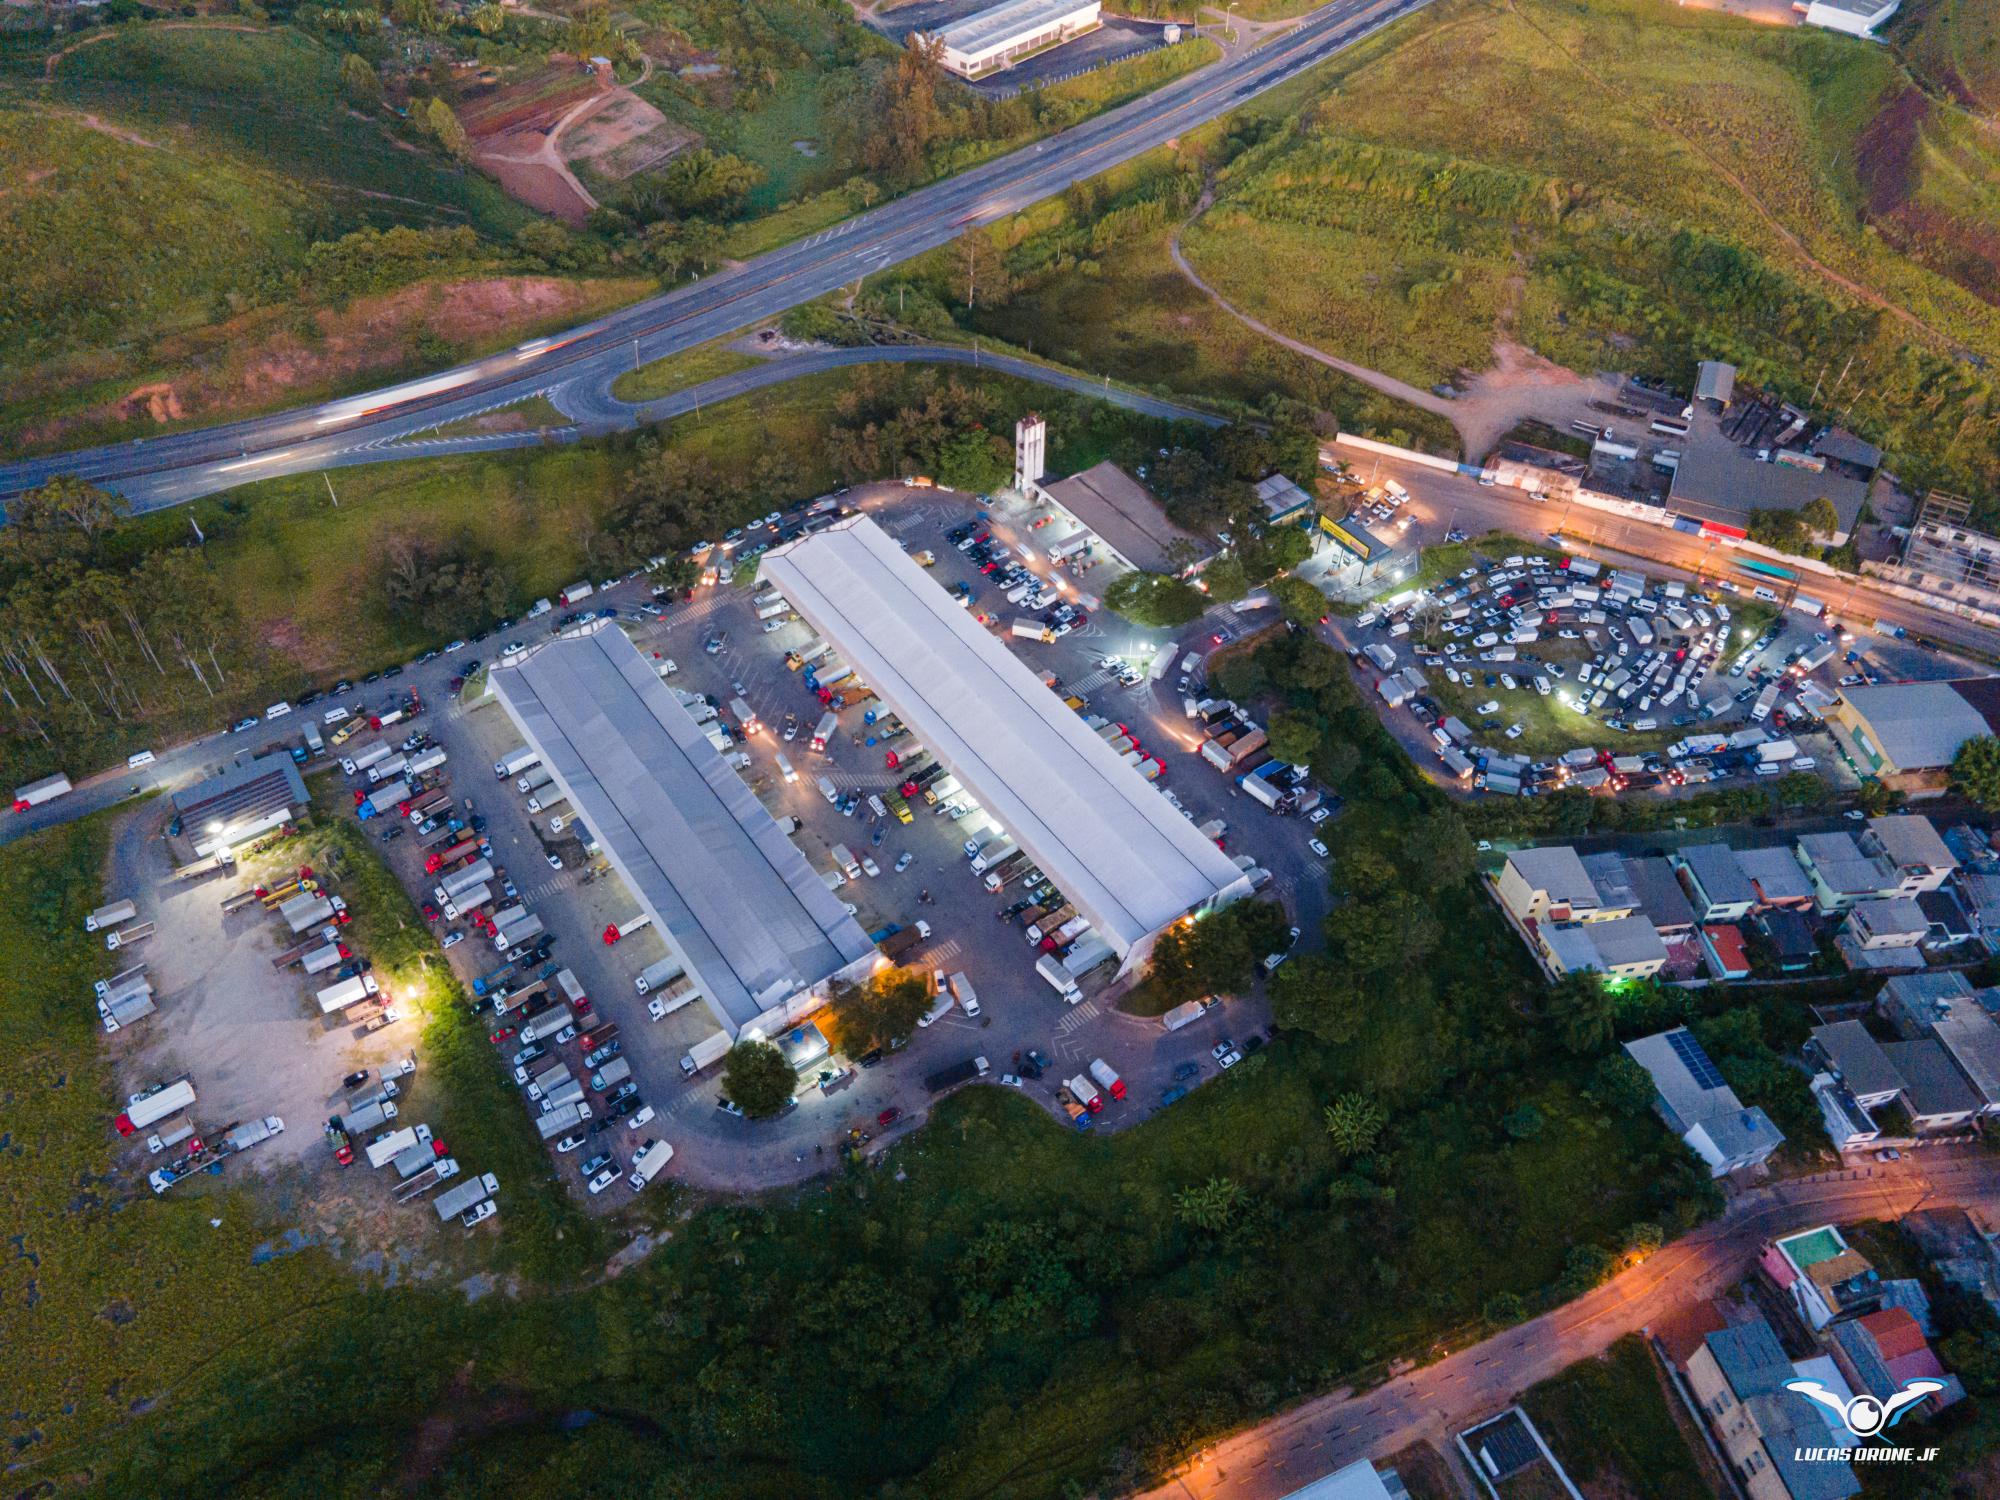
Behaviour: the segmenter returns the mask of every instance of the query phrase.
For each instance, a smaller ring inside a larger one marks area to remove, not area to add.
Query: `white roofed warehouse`
[[[1100,8],[1099,0],[1007,0],[926,35],[940,46],[940,64],[949,71],[967,79],[978,79],[1006,69],[1025,57],[1098,29]]]
[[[828,981],[866,976],[880,956],[868,937],[629,639],[607,621],[593,631],[572,633],[533,650],[519,664],[492,670],[490,687],[599,842],[616,871],[695,983],[724,1031],[772,1036],[823,1002]]]
[[[765,554],[762,574],[867,683],[1075,906],[1128,970],[1143,962],[1162,929],[1248,894],[1248,877],[966,611],[870,519],[859,515]]]

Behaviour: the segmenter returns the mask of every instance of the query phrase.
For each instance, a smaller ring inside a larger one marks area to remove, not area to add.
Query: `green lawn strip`
[[[1689,1500],[1714,1493],[1670,1402],[1675,1401],[1642,1335],[1628,1334],[1602,1356],[1580,1362],[1527,1392],[1521,1402],[1574,1482],[1598,1492],[1616,1492],[1636,1500]]]
[[[732,334],[620,375],[614,383],[611,392],[617,399],[636,402],[656,399],[693,386],[769,362],[764,358],[729,347],[740,335]]]
[[[426,438],[443,438],[531,428],[546,429],[573,425],[572,420],[544,396],[536,395],[502,408],[459,419],[419,434]]]
[[[339,849],[338,889],[355,915],[344,940],[374,963],[374,973],[400,1013],[422,1018],[417,1090],[437,1137],[448,1143],[466,1174],[492,1172],[500,1178],[502,1259],[540,1280],[571,1279],[600,1252],[598,1232],[565,1191],[480,1016],[471,1012],[470,996],[456,978],[430,929],[357,821],[345,788],[329,779],[316,787],[315,804],[322,825],[303,836],[312,847]]]

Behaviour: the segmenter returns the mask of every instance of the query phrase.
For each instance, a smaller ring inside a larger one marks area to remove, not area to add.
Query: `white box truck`
[[[541,758],[538,752],[523,746],[494,763],[495,778],[503,780],[516,776],[531,767],[539,764]]]
[[[637,993],[646,994],[660,988],[682,973],[682,968],[678,960],[670,956],[661,959],[648,966],[635,980]]]
[[[332,1014],[378,994],[379,988],[373,976],[364,974],[351,977],[319,991],[317,997],[323,1015]]]
[[[93,932],[110,929],[136,915],[136,906],[131,900],[125,899],[110,903],[95,910],[86,917],[86,931]]]
[[[632,1170],[628,1177],[629,1186],[636,1192],[641,1190],[672,1160],[673,1150],[669,1144],[648,1138],[641,1146],[633,1161]]]
[[[732,1046],[731,1039],[726,1032],[718,1030],[695,1044],[680,1060],[680,1067],[685,1076],[692,1077],[702,1069],[726,1056]]]

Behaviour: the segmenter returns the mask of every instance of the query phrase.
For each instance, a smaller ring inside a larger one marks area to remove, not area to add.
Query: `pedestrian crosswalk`
[[[1116,681],[1116,676],[1111,670],[1099,668],[1065,684],[1070,692],[1077,695],[1087,695]]]

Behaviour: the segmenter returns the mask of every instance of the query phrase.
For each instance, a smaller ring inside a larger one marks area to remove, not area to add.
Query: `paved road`
[[[1350,449],[1328,451],[1351,462],[1360,479],[1395,478],[1411,490],[1413,512],[1436,534],[1453,525],[1475,536],[1494,529],[1546,544],[1547,533],[1558,530],[1583,542],[1578,551],[1609,563],[1639,567],[1658,577],[1732,578],[1748,592],[1750,580],[1733,566],[1733,550],[1717,542],[1580,506],[1535,501],[1524,492],[1504,486],[1482,486],[1474,479],[1392,459],[1357,458]],[[1836,617],[1876,621],[1988,656],[1995,650],[1993,629],[1937,612],[1863,584],[1807,576],[1803,591],[1825,600]]]
[[[337,456],[561,386],[674,354],[792,307],[949,242],[970,228],[1001,220],[1054,193],[1149,151],[1279,85],[1427,2],[1423,0],[1332,0],[1279,40],[1189,75],[1119,109],[690,286],[639,303],[580,328],[386,391],[156,439],[22,461],[0,468],[0,497],[34,486],[56,473],[74,473],[151,505],[187,498],[220,478],[236,483],[289,471],[296,459],[318,468]]]
[[[2000,1176],[1985,1153],[1948,1154],[1942,1150],[1892,1165],[1787,1182],[1739,1196],[1724,1215],[1665,1248],[1634,1269],[1555,1311],[1367,1392],[1334,1391],[1215,1444],[1169,1482],[1145,1493],[1141,1500],[1273,1500],[1360,1458],[1379,1458],[1419,1440],[1439,1441],[1510,1402],[1520,1392],[1655,1321],[1677,1306],[1717,1293],[1746,1275],[1761,1244],[1777,1235],[1825,1223],[1900,1216],[1921,1205],[2000,1208]]]

